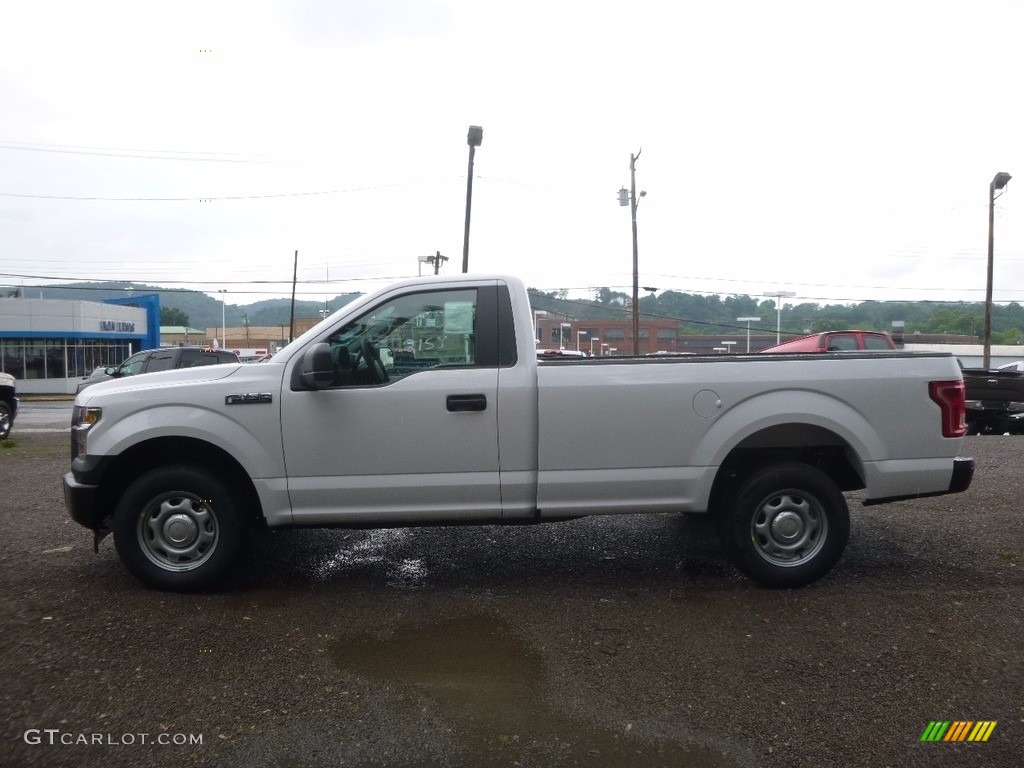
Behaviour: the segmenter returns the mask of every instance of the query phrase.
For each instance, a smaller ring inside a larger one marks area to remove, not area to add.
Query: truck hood
[[[224,379],[236,373],[245,366],[239,363],[228,363],[218,365],[202,366],[142,374],[103,381],[82,390],[74,401],[78,405],[87,405],[92,399],[150,389],[156,390],[171,387],[179,387]],[[256,367],[250,364],[249,369]]]
[[[4,373],[0,373],[0,386],[9,386],[13,387],[15,385],[15,381],[14,377],[8,374]]]

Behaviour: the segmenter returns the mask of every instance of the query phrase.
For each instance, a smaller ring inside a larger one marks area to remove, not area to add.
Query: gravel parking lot
[[[165,594],[144,589],[123,570],[108,538],[93,555],[91,534],[67,519],[59,481],[68,464],[68,435],[16,432],[0,448],[0,493],[2,500],[0,695],[5,733],[0,765],[25,766],[709,766],[1017,766],[1024,751],[1024,652],[1022,648],[1024,529],[1021,514],[1024,437],[968,437],[964,452],[979,461],[973,488],[964,494],[863,509],[851,496],[852,532],[846,555],[829,578],[799,591],[772,591],[753,586],[724,561],[707,521],[671,515],[592,519],[538,527],[469,527],[376,531],[299,531],[254,533],[246,560],[221,592],[203,595]],[[998,722],[984,743],[920,742],[925,727],[933,720]]]

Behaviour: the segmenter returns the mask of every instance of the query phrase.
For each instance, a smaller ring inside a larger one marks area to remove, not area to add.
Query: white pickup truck
[[[475,522],[486,524],[560,521],[595,514],[668,512],[709,513],[716,519],[725,549],[744,573],[765,586],[804,586],[828,572],[842,555],[850,525],[843,492],[862,488],[867,504],[964,491],[972,481],[973,459],[957,457],[965,430],[964,386],[956,359],[948,355],[899,353],[559,359],[537,361],[527,290],[511,277],[462,275],[411,279],[350,303],[260,365],[229,364],[157,373],[98,384],[77,395],[73,413],[71,471],[64,476],[65,502],[72,518],[95,532],[95,547],[109,531],[125,567],[149,586],[179,591],[215,587],[239,553],[247,525],[384,527]]]

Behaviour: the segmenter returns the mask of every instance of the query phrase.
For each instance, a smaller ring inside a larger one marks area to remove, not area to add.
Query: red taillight
[[[942,433],[944,437],[953,438],[963,437],[966,432],[965,386],[962,380],[954,381],[934,381],[929,383],[929,392],[931,399],[940,406],[941,414]]]

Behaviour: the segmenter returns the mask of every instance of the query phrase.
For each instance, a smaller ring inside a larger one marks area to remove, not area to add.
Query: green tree
[[[960,334],[980,336],[982,332],[983,320],[975,313],[963,310],[943,307],[935,310],[925,325],[926,332]]]
[[[189,316],[181,310],[176,308],[165,306],[161,306],[160,315],[160,324],[163,326],[189,326]]]
[[[596,288],[594,300],[599,304],[603,306],[623,306],[628,298],[630,298],[628,294],[611,290],[607,287]]]

